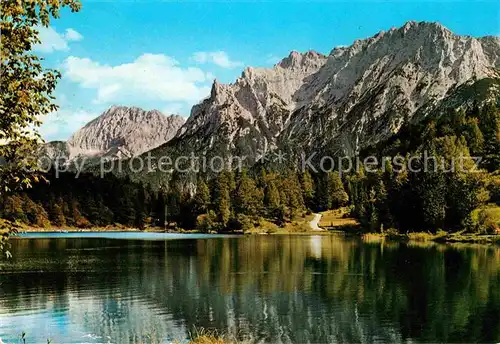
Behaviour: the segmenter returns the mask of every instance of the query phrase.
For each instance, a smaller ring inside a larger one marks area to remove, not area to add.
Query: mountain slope
[[[246,69],[235,83],[227,85],[214,82],[210,96],[192,109],[190,117],[172,141],[152,151],[155,156],[187,154],[228,157],[236,155],[245,158],[246,165],[252,165],[267,151],[282,149],[294,155],[303,152],[321,151],[333,154],[355,154],[364,147],[372,145],[397,133],[404,124],[418,120],[443,106],[442,101],[454,99],[455,106],[466,105],[474,99],[462,99],[458,92],[464,87],[486,78],[498,78],[500,65],[500,37],[476,38],[456,35],[438,23],[409,22],[402,27],[379,33],[370,38],[356,41],[349,47],[335,48],[327,57],[314,52],[300,53],[295,52],[270,69]]]
[[[185,121],[180,115],[165,116],[156,110],[146,111],[136,107],[127,107],[113,106],[73,134],[67,142],[50,142],[44,146],[44,153],[51,158],[58,157],[64,157],[72,161],[78,158],[98,158],[102,157],[117,158],[127,158],[141,154],[171,140]]]
[[[326,56],[312,51],[302,54],[294,52],[271,69],[257,68],[247,68],[233,84],[227,85],[221,84],[215,81],[212,87],[210,97],[193,107],[190,117],[175,137],[182,140],[182,146],[193,147],[196,152],[231,152],[236,155],[253,157],[257,151],[270,148],[275,148],[276,138],[283,130],[290,118],[291,112],[310,98],[306,90],[304,94],[297,92],[309,82],[308,77],[316,72],[326,62]]]
[[[283,135],[286,140],[315,149],[328,146],[332,151],[350,155],[354,154],[364,147],[371,145],[396,133],[404,123],[412,120],[416,114],[422,114],[422,110],[429,112],[439,105],[440,101],[454,91],[458,86],[488,77],[499,77],[498,70],[500,66],[500,37],[473,38],[468,36],[457,36],[440,24],[408,22],[403,27],[380,33],[368,39],[354,42],[353,46],[333,50],[324,66],[319,70],[315,78],[314,98],[305,106],[297,110],[292,117]],[[318,128],[314,132],[311,128]]]

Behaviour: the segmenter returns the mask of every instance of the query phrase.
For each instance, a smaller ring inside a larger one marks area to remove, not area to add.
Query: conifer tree
[[[304,201],[302,196],[302,192],[298,178],[297,174],[293,171],[288,171],[283,179],[282,183],[286,196],[288,202],[282,204],[287,204],[288,208],[290,212],[290,216],[296,215],[299,211],[304,209]]]
[[[473,117],[468,119],[464,125],[464,134],[468,144],[470,151],[473,156],[482,156],[484,147],[484,137],[479,127],[477,118]]]
[[[230,219],[231,213],[230,188],[231,182],[229,174],[224,172],[219,173],[216,180],[214,193],[214,197],[213,201],[217,220],[224,229]]]
[[[135,213],[134,226],[142,230],[143,229],[145,228],[147,214],[146,212],[147,207],[146,203],[147,199],[146,191],[142,185],[139,185],[138,187],[135,205]]]
[[[236,214],[242,213],[248,215],[257,215],[261,211],[262,207],[262,200],[263,196],[261,190],[258,189],[254,180],[249,177],[246,170],[243,170],[238,179],[238,183],[236,187],[234,201],[234,210]]]
[[[313,179],[311,175],[308,170],[305,170],[302,175],[301,181],[301,185],[303,194],[303,198],[306,206],[309,209],[313,209],[315,206],[315,192]]]
[[[483,161],[483,166],[489,170],[487,171],[495,171],[500,170],[500,112],[494,104],[488,104],[483,107],[480,112],[480,120],[479,125],[484,138],[484,146],[483,150],[484,154]]]
[[[66,226],[66,220],[65,216],[63,212],[63,209],[61,205],[55,202],[53,202],[50,206],[49,215],[49,219],[52,224],[59,227],[62,227]]]
[[[166,197],[162,190],[160,190],[157,194],[155,199],[156,199],[155,203],[153,207],[154,208],[153,213],[153,220],[154,224],[163,228],[166,224],[165,225],[166,212],[165,214],[166,208]]]
[[[328,209],[332,209],[341,207],[347,205],[349,200],[348,194],[346,192],[343,184],[339,174],[336,170],[328,173]]]
[[[23,210],[26,219],[25,222],[27,224],[39,227],[46,227],[50,224],[47,213],[43,207],[39,204],[30,199],[25,193],[22,194]]]
[[[328,185],[328,175],[325,173],[319,173],[316,180],[315,189],[315,196],[316,200],[315,201],[318,211],[324,211],[329,209],[331,205],[330,200],[330,195]]]
[[[197,215],[202,214],[207,212],[210,204],[210,192],[209,188],[207,184],[200,175],[197,179],[197,184],[193,202],[194,202],[194,210]]]
[[[281,209],[280,202],[280,193],[276,184],[274,175],[268,175],[264,182],[264,205],[268,212],[268,214],[271,218],[280,219],[283,221],[283,215],[279,213]]]
[[[6,196],[4,203],[4,207],[3,214],[4,218],[11,221],[19,221],[23,223],[28,223],[28,219],[24,213],[23,204],[24,203],[21,197],[17,195]]]

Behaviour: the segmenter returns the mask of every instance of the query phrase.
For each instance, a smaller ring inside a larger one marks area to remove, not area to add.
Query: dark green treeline
[[[147,226],[164,226],[165,222],[183,229],[199,229],[205,231],[247,230],[263,218],[280,225],[308,212],[321,211],[347,206],[352,216],[356,217],[365,231],[378,232],[392,227],[402,232],[412,231],[463,230],[489,232],[495,231],[499,224],[485,208],[487,204],[500,204],[500,113],[495,106],[489,105],[472,111],[454,111],[404,128],[392,138],[360,153],[361,160],[369,156],[377,158],[378,166],[374,170],[365,168],[340,174],[336,171],[326,172],[267,169],[264,165],[246,171],[224,171],[214,176],[187,176],[174,173],[163,189],[155,190],[126,178],[119,178],[110,174],[101,179],[88,173],[75,178],[73,174],[63,173],[57,179],[53,173],[46,176],[48,183],[41,182],[26,192],[5,196],[0,207],[0,217],[35,226],[45,227],[50,225],[84,227],[113,225],[118,224],[143,228]],[[480,162],[471,157],[482,157]]]

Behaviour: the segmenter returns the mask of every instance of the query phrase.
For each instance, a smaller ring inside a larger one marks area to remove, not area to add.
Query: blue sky
[[[438,21],[456,33],[479,36],[500,34],[500,6],[497,1],[371,1],[367,2],[353,1],[202,1],[106,1],[82,0],[83,7],[80,13],[62,12],[62,18],[52,21],[50,29],[41,29],[42,44],[35,49],[44,57],[46,66],[59,69],[64,74],[55,92],[60,111],[47,117],[40,130],[46,140],[65,140],[76,130],[114,104],[135,106],[188,116],[191,106],[207,95],[214,77],[223,82],[231,82],[238,77],[246,66],[259,67],[270,67],[292,50],[305,51],[312,49],[326,54],[339,45],[350,45],[354,40],[369,37],[380,31],[403,25],[408,20]]]

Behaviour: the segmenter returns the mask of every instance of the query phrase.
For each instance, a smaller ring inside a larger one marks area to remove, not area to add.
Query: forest
[[[315,173],[284,168],[258,166],[239,172],[226,170],[215,176],[198,175],[194,179],[173,172],[166,189],[154,190],[148,186],[109,174],[103,178],[90,174],[81,174],[78,179],[71,173],[45,175],[45,180],[22,192],[6,194],[0,207],[1,218],[37,227],[74,227],[83,228],[119,225],[143,229],[152,226],[209,232],[246,231],[263,219],[281,226],[295,218],[308,213],[347,207],[349,214],[360,221],[360,229],[365,232],[380,232],[391,228],[403,233],[417,231],[466,231],[478,233],[492,233],[498,230],[500,195],[500,112],[494,104],[468,110],[451,111],[440,116],[431,116],[418,123],[406,126],[393,138],[363,150],[359,156],[400,157],[399,162],[412,161],[413,166],[427,167],[416,172],[398,168],[391,160],[375,172],[363,170],[342,174],[337,171]],[[437,159],[426,163],[424,153]],[[471,157],[482,157],[481,162],[475,162]],[[465,165],[465,169],[458,165],[458,161]]]

